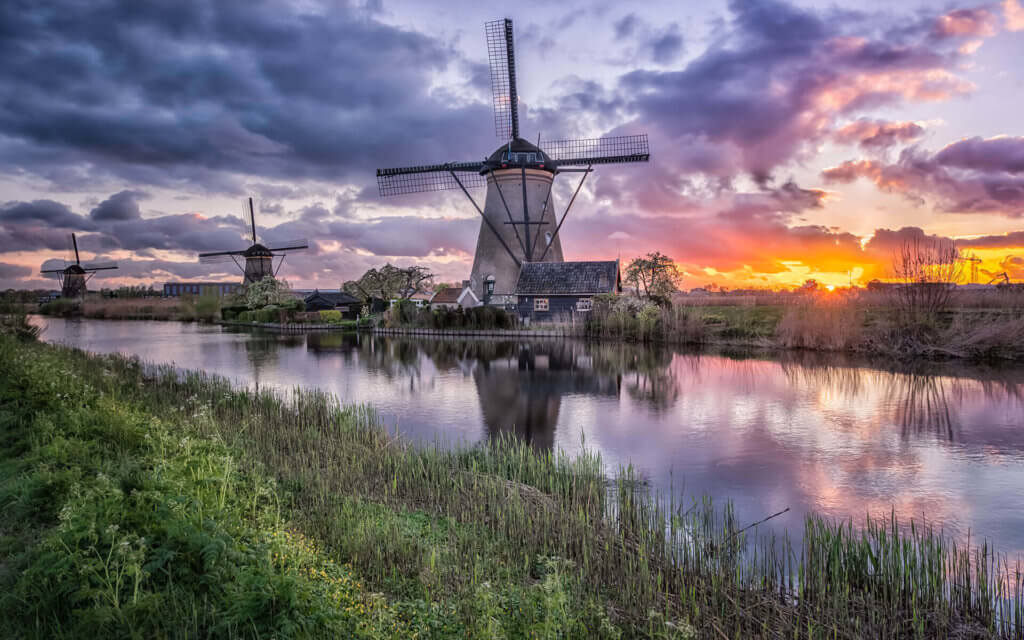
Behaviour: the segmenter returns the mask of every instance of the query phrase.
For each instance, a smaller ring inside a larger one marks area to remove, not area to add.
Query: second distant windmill
[[[259,281],[268,276],[275,277],[287,252],[301,251],[308,248],[308,242],[304,240],[298,240],[282,243],[277,246],[270,247],[258,242],[255,221],[255,207],[253,198],[249,197],[244,204],[244,212],[250,219],[252,238],[252,245],[245,249],[199,253],[199,259],[201,263],[213,263],[233,261],[243,273],[243,286]],[[274,258],[279,258],[275,267]]]

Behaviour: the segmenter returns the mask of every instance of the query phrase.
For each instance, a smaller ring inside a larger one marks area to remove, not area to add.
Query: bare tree
[[[940,240],[930,241],[915,238],[904,243],[894,254],[893,269],[896,279],[900,284],[895,290],[896,302],[905,322],[919,323],[934,318],[935,314],[948,309],[954,296],[956,283],[963,278],[964,264],[954,243]]]

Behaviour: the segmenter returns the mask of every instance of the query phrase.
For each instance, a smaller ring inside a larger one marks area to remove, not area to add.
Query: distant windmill
[[[471,287],[479,299],[487,301],[495,294],[512,294],[523,262],[537,261],[563,262],[563,256],[558,232],[593,165],[649,161],[647,134],[588,139],[546,141],[542,149],[519,136],[518,98],[512,20],[506,19],[485,23],[489,59],[496,133],[505,143],[481,162],[459,162],[376,170],[381,196],[388,196],[460,188],[482,218],[471,275]],[[554,175],[567,171],[584,173],[557,226],[551,192]],[[469,194],[468,187],[488,186],[483,210]]]
[[[69,247],[74,253],[74,262],[69,264],[65,259],[65,266],[60,269],[41,269],[41,275],[55,276],[59,279],[61,286],[61,297],[66,298],[76,298],[84,296],[87,291],[87,281],[92,278],[96,271],[118,269],[116,262],[109,262],[81,264],[76,235],[72,233],[69,240]]]
[[[261,280],[267,276],[276,277],[287,251],[296,251],[308,248],[308,242],[304,240],[297,240],[284,243],[276,247],[269,247],[258,243],[256,231],[253,198],[246,198],[244,211],[250,219],[253,244],[246,249],[227,251],[200,253],[199,257],[200,263],[212,263],[234,261],[243,274],[243,286]],[[280,258],[275,269],[273,262],[274,257]],[[238,259],[243,257],[244,263]]]

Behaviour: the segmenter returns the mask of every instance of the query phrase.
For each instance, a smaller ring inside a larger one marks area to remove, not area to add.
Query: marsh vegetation
[[[236,388],[222,378],[2,338],[0,355],[10,366],[2,384],[3,445],[0,464],[0,506],[4,511],[0,611],[7,637],[102,632],[103,636],[209,636],[492,637],[1019,637],[1024,630],[1021,567],[986,546],[955,544],[930,527],[900,524],[894,518],[853,523],[808,516],[798,546],[781,534],[766,537],[725,503],[655,494],[628,468],[609,480],[597,456],[566,457],[502,437],[466,450],[418,449],[382,429],[372,409],[346,406],[322,392],[297,389],[287,394]]]

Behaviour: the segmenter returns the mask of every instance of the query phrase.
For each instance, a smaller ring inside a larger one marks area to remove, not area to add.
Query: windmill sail
[[[487,179],[479,173],[484,169],[484,164],[479,162],[456,163],[383,169],[377,169],[377,180],[381,196],[388,196],[439,191],[458,188],[460,181],[465,188],[484,186]],[[453,177],[451,171],[458,174],[458,181]]]
[[[589,165],[631,162],[645,162],[649,160],[650,154],[647,134],[630,135],[585,139],[571,139],[544,141],[544,151],[559,165]]]
[[[503,140],[519,138],[518,102],[512,21],[508,18],[485,23],[485,27],[493,98],[494,116],[496,135]]]
[[[81,267],[86,271],[91,271],[106,270],[117,269],[118,267],[117,263],[113,261],[107,261],[103,262],[82,264]]]
[[[276,243],[271,246],[268,246],[268,250],[275,252],[280,252],[292,250],[300,250],[309,248],[308,240],[304,239],[294,239]]]

